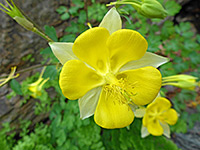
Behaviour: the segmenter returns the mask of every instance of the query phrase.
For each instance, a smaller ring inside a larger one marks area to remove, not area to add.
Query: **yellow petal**
[[[115,73],[125,64],[130,61],[140,59],[145,53],[147,49],[148,45],[147,41],[145,39],[139,32],[127,29],[122,29],[115,32],[108,38],[107,45],[109,49],[110,55],[111,66],[111,70]]]
[[[52,51],[57,58],[61,63],[63,65],[69,60],[78,59],[75,55],[72,50],[73,43],[56,42],[55,42],[50,42],[49,44],[52,50]]]
[[[104,17],[99,26],[99,27],[103,27],[107,29],[109,32],[111,34],[116,31],[122,28],[122,22],[120,16],[115,7],[114,7],[110,9]]]
[[[173,109],[170,109],[168,110],[162,114],[163,121],[169,123],[167,124],[173,125],[177,122],[178,118],[178,116],[177,112]]]
[[[113,98],[113,96],[106,95],[106,92],[103,90],[100,96],[100,98],[94,115],[94,119],[97,124],[102,127],[105,128],[111,129],[116,128],[121,128],[125,127],[129,125],[133,122],[134,118],[134,116],[133,112],[130,107],[126,104],[122,104],[117,101],[117,100]]]
[[[156,113],[162,113],[163,111],[167,111],[171,106],[171,102],[167,99],[163,97],[157,97],[159,98],[155,98],[157,99],[152,103],[147,106],[147,110],[146,110],[148,114],[150,110],[152,113],[152,111]]]
[[[69,99],[74,100],[79,98],[83,96],[90,90],[96,87],[100,86],[105,83],[104,82],[103,78],[99,75],[93,70],[85,65],[82,61],[76,60],[71,60],[67,62],[66,62],[63,67],[61,72],[60,75],[59,83],[62,91],[65,97],[66,97]]]
[[[97,70],[103,73],[107,72],[108,68],[107,62],[108,56],[108,50],[106,46],[106,42],[108,38],[110,35],[108,30],[104,28],[100,27],[95,27],[97,28],[92,28],[86,31],[82,34],[76,39],[72,48],[75,55],[81,60],[85,62]]]
[[[136,105],[145,105],[153,101],[158,94],[159,91],[161,87],[161,76],[160,71],[153,67],[145,67],[138,69],[125,71],[120,73],[118,73],[117,78],[119,79],[123,78],[133,85],[132,93],[134,94],[131,98]]]
[[[120,71],[129,70],[140,68],[148,66],[152,66],[156,68],[157,68],[163,64],[167,63],[169,60],[168,58],[157,55],[153,53],[147,52],[146,52],[144,56],[138,60],[131,61],[124,65],[120,70]]]
[[[148,124],[148,114],[146,112],[142,120],[142,123],[146,128]]]
[[[163,133],[163,129],[158,120],[151,120],[153,121],[149,122],[147,128],[149,133],[155,136],[161,136]]]

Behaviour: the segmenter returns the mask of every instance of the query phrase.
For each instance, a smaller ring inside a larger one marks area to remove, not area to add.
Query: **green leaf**
[[[87,16],[85,11],[83,10],[81,10],[79,15],[78,22],[78,23],[83,24],[85,24],[87,19]]]
[[[195,37],[197,38],[197,41],[200,45],[200,35],[199,34]]]
[[[57,72],[56,66],[47,66],[43,75],[43,78],[50,78],[50,80],[54,80],[56,76],[58,71]]]
[[[58,61],[58,60],[53,53],[50,47],[49,47],[42,49],[40,53],[40,54],[44,56],[42,57],[46,60],[50,58],[51,58],[51,62],[53,62],[57,63]],[[45,62],[46,62],[46,61],[45,60]]]
[[[170,16],[173,16],[179,12],[181,8],[181,6],[173,0],[169,0],[171,1],[167,1],[164,6],[165,6],[165,7],[167,11]]]
[[[163,26],[161,30],[161,36],[163,40],[164,38],[164,40],[168,38],[169,38],[169,36],[173,34],[175,31],[173,24],[174,23],[170,21],[166,21]]]
[[[72,0],[72,1],[76,6],[74,7],[83,8],[84,6],[84,2],[81,0]]]
[[[79,33],[79,29],[76,22],[71,22],[71,26],[67,27],[65,30],[65,32],[74,33],[74,34]]]
[[[178,34],[182,35],[182,33],[189,31],[190,31],[191,28],[191,24],[188,22],[182,22],[178,25],[180,26],[175,26],[175,30]]]
[[[74,15],[75,17],[78,13],[79,7],[71,7],[69,10],[70,14]]]
[[[153,52],[157,52],[159,49],[159,45],[163,44],[161,42],[161,37],[157,35],[155,35],[154,33],[149,35],[147,41],[148,39],[148,51]]]
[[[177,123],[175,125],[171,126],[170,130],[171,128],[171,131],[178,133],[186,133],[187,131],[187,125],[186,121],[185,121],[182,119],[178,119]]]
[[[64,35],[60,40],[62,42],[74,42],[74,41],[76,37],[76,35],[74,34],[66,34],[68,35]]]
[[[61,15],[60,19],[61,17],[61,20],[66,20],[70,18],[70,17],[69,13],[63,13],[65,14]]]
[[[19,95],[23,95],[22,91],[21,90],[21,86],[17,80],[13,79],[12,79],[10,83],[10,86],[11,88],[15,93]]]
[[[54,27],[45,25],[44,27],[45,31],[45,32],[53,41],[57,42],[58,40],[56,33],[56,31]]]
[[[64,6],[60,6],[60,7],[56,9],[56,13],[57,12],[60,14],[62,14],[66,12],[67,10],[68,9]]]
[[[130,130],[127,130],[126,128],[110,130],[103,129],[102,139],[106,147],[106,149],[123,150],[127,150],[131,149],[136,150],[178,150],[177,146],[170,140],[162,136],[156,137],[151,135],[145,138],[141,138],[141,132],[140,134],[141,129],[141,125],[142,123],[141,119],[134,119],[134,121],[130,126]]]

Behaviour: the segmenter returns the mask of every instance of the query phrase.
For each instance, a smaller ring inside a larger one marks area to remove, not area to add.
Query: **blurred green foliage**
[[[37,114],[49,112],[49,116],[50,124],[41,123],[36,125],[33,131],[29,129],[30,120],[22,122],[22,130],[20,135],[16,135],[15,130],[10,127],[8,123],[4,124],[4,128],[0,132],[0,149],[4,150],[68,150],[66,149],[75,150],[135,150],[176,150],[178,149],[174,143],[164,137],[157,137],[149,136],[143,139],[140,136],[141,120],[137,119],[130,125],[130,129],[126,128],[121,129],[109,130],[103,129],[95,124],[92,117],[84,120],[80,120],[78,105],[78,101],[66,101],[65,97],[63,96],[58,84],[59,72],[61,68],[57,65],[51,65],[46,68],[42,78],[50,78],[42,90],[42,95],[36,98],[40,101],[36,102],[35,113]],[[149,44],[148,51],[163,55],[169,57],[171,61],[160,67],[163,76],[173,75],[183,73],[189,73],[200,78],[200,55],[199,51],[200,47],[200,35],[195,35],[191,28],[191,24],[187,22],[183,22],[179,24],[175,24],[169,19],[165,20],[153,19],[152,20],[145,18],[139,14],[130,6],[124,6],[118,9],[121,14],[125,28],[137,30],[147,39]],[[88,29],[86,22],[98,24],[106,13],[108,9],[104,4],[93,1],[91,6],[88,6],[87,13],[84,7],[84,3],[80,0],[72,0],[73,7],[69,8],[65,6],[61,6],[56,10],[60,15],[61,20],[70,21],[70,25],[65,30],[64,36],[58,39],[56,35],[56,31],[53,27],[45,26],[45,33],[55,41],[66,42],[73,42],[78,35]],[[181,133],[185,133],[189,127],[193,126],[196,120],[200,120],[200,109],[198,105],[197,111],[191,115],[186,112],[186,102],[190,100],[194,101],[197,95],[195,91],[182,90],[172,98],[174,107],[180,115],[178,123],[170,129],[174,132]],[[22,95],[22,104],[31,99],[31,93],[28,89],[28,85],[38,79],[39,73],[36,74],[24,80],[20,85],[16,80],[12,80],[10,84],[13,91],[6,97],[9,98],[18,95]],[[160,0],[168,11],[170,16],[174,16],[182,7],[173,0],[164,1]],[[49,47],[41,50],[40,54],[45,58],[41,63],[45,64],[47,60],[52,64],[59,63]],[[167,89],[162,88],[165,93],[168,93]],[[44,89],[51,89],[49,93]]]
[[[143,140],[140,136],[141,120],[137,119],[134,122],[130,127],[130,129],[125,128],[121,129],[110,130],[102,129],[94,123],[93,118],[89,118],[84,120],[80,120],[78,105],[75,101],[68,101],[67,104],[64,100],[60,100],[55,102],[49,116],[51,123],[50,125],[39,124],[35,127],[34,131],[30,133],[27,131],[28,129],[26,124],[23,124],[23,129],[22,133],[27,133],[21,135],[21,139],[17,141],[9,141],[13,138],[13,134],[6,136],[8,132],[12,131],[8,124],[0,133],[0,135],[5,135],[0,137],[0,149],[12,150],[68,150],[66,149],[75,150],[108,150],[112,149],[119,150],[127,150],[131,149],[138,150],[156,150],[160,149],[165,150],[179,150],[174,143],[164,137],[158,137],[150,136],[144,139]]]

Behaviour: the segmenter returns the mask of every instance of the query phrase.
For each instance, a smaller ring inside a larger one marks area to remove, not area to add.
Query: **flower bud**
[[[17,16],[12,18],[19,24],[25,28],[25,29],[30,30],[32,31],[34,27],[34,25],[29,21],[25,18],[23,17],[19,17]]]
[[[7,1],[6,1],[10,8],[9,8],[4,5],[0,3],[0,7],[1,5],[4,9],[2,9],[0,8],[0,10],[6,13],[11,17],[19,24],[25,28],[25,29],[30,30],[32,31],[34,27],[34,26],[23,14],[20,10],[15,4],[13,1],[14,0],[11,0],[12,5]]]
[[[167,15],[168,13],[167,12],[160,3],[156,0],[143,0],[142,4],[138,7],[135,7],[133,6],[140,14],[148,18],[157,18],[164,19]]]
[[[166,17],[168,13],[167,12],[160,3],[156,0],[142,0],[142,2],[141,2],[137,0],[122,0],[120,1],[112,2],[106,6],[116,5],[120,5],[119,6],[124,4],[126,5],[128,4],[133,6],[131,7],[134,7],[137,11],[139,13],[144,16],[148,18],[160,18],[162,19]]]
[[[197,78],[193,76],[189,75],[185,75],[181,74],[182,75],[176,75],[165,77],[163,77],[162,82],[163,87],[165,85],[170,85],[185,89],[192,90],[194,90],[196,86],[199,86],[199,84],[200,83],[196,82]]]

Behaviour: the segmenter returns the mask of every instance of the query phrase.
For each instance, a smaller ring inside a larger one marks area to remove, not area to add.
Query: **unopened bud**
[[[142,5],[141,3],[140,7],[135,7],[133,6],[140,14],[148,18],[157,18],[164,19],[167,15],[168,13],[167,12],[160,3],[156,0],[143,0]]]
[[[16,16],[17,17],[13,17],[13,18],[15,21],[26,29],[32,31],[34,27],[34,26],[30,21],[23,17],[24,18],[20,17]]]
[[[175,86],[181,88],[187,89],[190,90],[194,90],[196,86],[199,86],[199,84],[200,83],[196,82],[197,78],[193,76],[189,75],[185,75],[181,74],[183,75],[176,75],[167,77],[163,77],[162,82],[163,87],[165,85],[170,85]]]
[[[142,0],[142,2],[141,2],[137,0],[122,0],[120,1],[112,2],[106,6],[116,5],[120,5],[119,6],[124,4],[126,5],[128,4],[133,6],[131,7],[134,7],[137,11],[139,13],[144,16],[148,18],[160,18],[162,19],[166,17],[168,13],[167,12],[160,3],[156,0]]]
[[[30,30],[32,31],[34,27],[34,26],[23,14],[20,10],[15,4],[13,1],[14,0],[11,0],[11,4],[7,1],[6,1],[9,7],[9,8],[4,5],[0,3],[0,7],[1,6],[5,9],[0,8],[0,10],[6,13],[11,17],[19,24],[25,28],[25,29]]]

